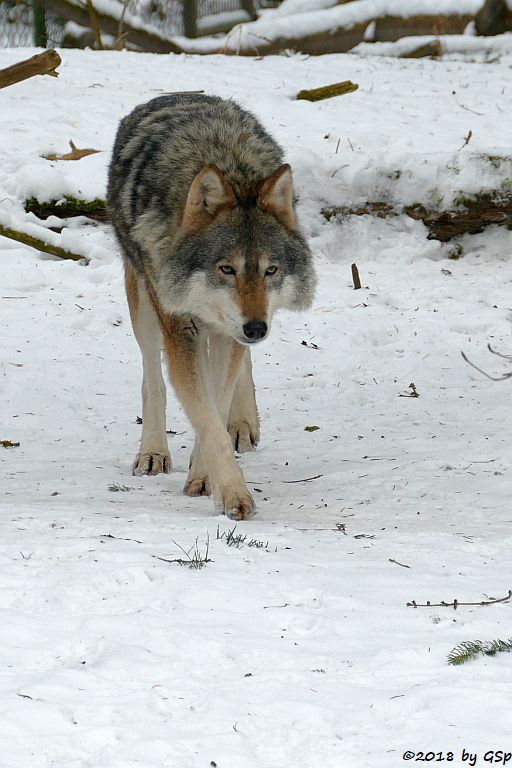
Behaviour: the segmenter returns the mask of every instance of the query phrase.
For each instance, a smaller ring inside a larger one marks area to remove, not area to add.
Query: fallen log
[[[474,198],[465,198],[458,207],[445,211],[433,211],[420,204],[398,208],[386,203],[370,202],[355,208],[344,206],[322,209],[322,215],[329,221],[335,216],[370,215],[375,215],[382,218],[404,214],[415,220],[422,221],[429,231],[428,239],[434,239],[445,242],[464,234],[476,234],[482,232],[487,226],[494,224],[507,227],[512,230],[512,196],[499,196],[491,192],[478,195]]]
[[[0,89],[17,83],[37,75],[48,75],[54,77],[58,77],[58,73],[56,69],[61,63],[61,59],[57,51],[50,49],[32,57],[0,70]]]
[[[393,42],[402,37],[428,35],[441,35],[462,34],[469,23],[475,18],[471,14],[464,13],[449,15],[438,14],[413,16],[406,18],[387,16],[376,20],[375,33],[372,40],[382,42]]]
[[[109,15],[104,11],[100,11],[94,8],[90,14],[86,4],[80,4],[71,0],[39,0],[41,6],[69,21],[73,21],[82,26],[92,28],[96,27],[117,39],[119,35],[119,31],[122,14],[122,8],[121,4],[119,15]],[[162,53],[182,53],[183,51],[177,44],[154,31],[139,27],[125,14],[122,20],[122,28],[126,38],[134,45],[147,52]]]
[[[43,252],[59,258],[77,261],[87,260],[86,257],[73,253],[62,248],[51,244],[41,239],[13,229],[0,224],[0,235],[7,238],[31,247]]]
[[[383,218],[404,214],[415,220],[423,222],[429,231],[428,238],[446,242],[463,234],[474,234],[482,232],[488,225],[495,224],[512,228],[512,194],[496,192],[482,193],[473,197],[461,197],[453,208],[445,211],[432,210],[421,204],[397,207],[389,203],[374,201],[358,206],[335,206],[322,209],[321,213],[328,222],[335,216],[353,216],[372,215]],[[62,200],[40,203],[33,197],[25,202],[25,211],[34,213],[38,218],[45,219],[52,215],[64,219],[78,216],[82,216],[105,223],[110,221],[105,201],[98,198],[89,202],[70,197]]]
[[[39,202],[34,196],[25,201],[24,208],[27,213],[33,213],[40,219],[46,219],[50,216],[55,216],[62,219],[83,216],[102,222],[109,222],[109,217],[106,208],[106,204],[104,200],[97,198],[91,201],[85,201],[68,195],[61,199],[45,202]]]
[[[302,24],[302,28],[306,27],[306,17],[311,16],[311,33],[301,35],[293,34],[293,26],[283,18],[272,17],[272,26],[264,17],[258,21],[235,28],[230,35],[222,52],[226,54],[249,55],[265,55],[276,54],[288,49],[313,55],[347,52],[368,38],[369,25],[375,25],[370,38],[372,42],[393,42],[403,37],[414,36],[448,34],[462,34],[469,22],[474,19],[474,15],[462,11],[454,15],[427,14],[405,17],[388,14],[355,22],[351,19],[343,20],[342,11],[349,6],[340,6],[332,9],[300,14]]]

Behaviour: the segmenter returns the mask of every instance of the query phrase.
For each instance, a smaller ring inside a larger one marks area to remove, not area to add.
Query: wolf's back
[[[152,209],[164,216],[171,227],[178,222],[192,181],[205,165],[215,165],[220,169],[240,201],[252,197],[263,180],[269,177],[283,162],[283,153],[280,147],[253,116],[233,102],[216,97],[199,94],[176,94],[158,97],[138,107],[121,121],[115,143],[110,167],[107,199],[115,227],[126,249],[128,234],[140,215]]]

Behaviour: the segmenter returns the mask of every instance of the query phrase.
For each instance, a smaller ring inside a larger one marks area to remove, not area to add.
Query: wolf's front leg
[[[253,450],[259,435],[259,428],[251,369],[250,351],[236,343],[232,338],[209,331],[209,353],[201,356],[201,363],[207,372],[207,377],[210,399],[216,406],[224,427],[229,423],[228,431],[232,439],[233,447],[240,452],[247,450]],[[197,438],[190,464],[190,469],[184,491],[191,496],[207,495],[211,494],[208,472],[208,463],[201,450]]]
[[[143,280],[137,276],[127,259],[125,265],[125,282],[130,314],[135,335],[141,351],[143,366],[142,399],[142,433],[140,449],[133,463],[133,475],[155,475],[159,473],[168,473],[171,468],[171,458],[168,450],[166,428],[166,387],[162,376],[161,363],[162,336],[157,316],[153,307]]]
[[[252,366],[250,349],[245,347],[244,354],[232,399],[231,406],[229,411],[228,430],[232,440],[233,448],[240,453],[254,450],[260,439],[260,427],[255,395],[255,388],[252,375]]]
[[[196,433],[196,443],[200,448],[200,459],[208,472],[208,478],[213,496],[225,514],[234,519],[244,520],[255,512],[254,500],[248,490],[242,473],[234,458],[230,437],[225,426],[225,417],[221,413],[223,406],[215,403],[212,387],[202,359],[201,349],[207,330],[186,318],[175,316],[166,316],[163,320],[164,344],[168,359],[170,377],[176,392]],[[227,339],[231,353],[225,381],[226,388],[227,412],[243,354],[244,348]]]

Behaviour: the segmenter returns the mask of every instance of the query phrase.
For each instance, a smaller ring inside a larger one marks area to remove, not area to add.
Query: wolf
[[[107,207],[124,258],[126,291],[134,333],[142,354],[142,441],[133,465],[134,475],[166,473],[172,469],[166,434],[166,390],[161,367],[161,348],[165,350],[171,383],[195,431],[196,438],[184,491],[189,495],[212,495],[221,512],[238,521],[251,517],[256,507],[233,453],[254,450],[260,433],[249,347],[267,338],[276,309],[304,310],[312,304],[316,280],[310,250],[297,222],[291,167],[283,161],[283,151],[253,115],[232,101],[199,93],[178,93],[161,96],[135,108],[119,125],[109,169]]]

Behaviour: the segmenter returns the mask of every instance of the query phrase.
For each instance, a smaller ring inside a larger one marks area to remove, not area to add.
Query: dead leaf
[[[69,143],[71,150],[70,152],[62,155],[55,154],[43,155],[44,159],[53,161],[60,160],[64,160],[71,161],[78,160],[84,157],[93,154],[101,152],[92,148],[87,148],[81,149],[77,148],[72,140],[69,140]]]

